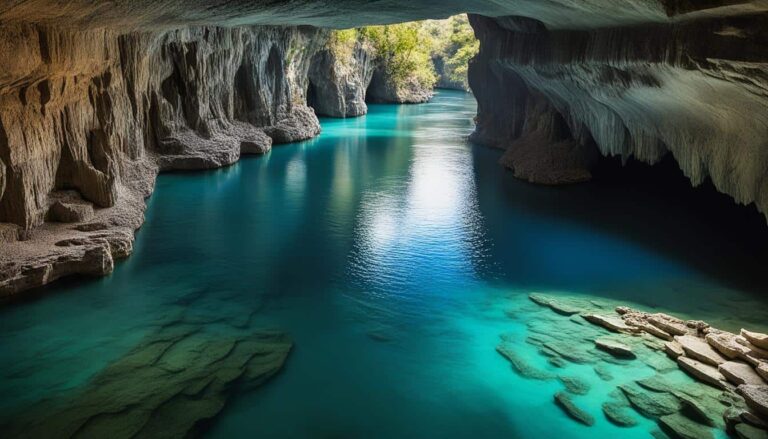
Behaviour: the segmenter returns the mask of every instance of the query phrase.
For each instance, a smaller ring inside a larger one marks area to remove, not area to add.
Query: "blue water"
[[[518,181],[497,164],[499,151],[468,144],[465,139],[473,128],[474,99],[465,93],[440,91],[432,103],[412,106],[371,105],[369,115],[358,119],[322,120],[323,134],[312,141],[277,147],[266,156],[247,158],[229,168],[214,171],[161,175],[149,204],[146,223],[138,234],[134,254],[105,279],[68,281],[48,289],[41,298],[0,309],[0,410],[13,413],[40,399],[75,391],[108,364],[122,355],[149,331],[148,323],[179,307],[204,315],[238,318],[256,311],[257,326],[282,329],[292,336],[296,344],[284,371],[265,386],[232,401],[206,434],[211,437],[601,437],[648,437],[651,420],[630,429],[616,428],[601,416],[599,407],[612,387],[581,366],[572,366],[569,373],[584,375],[594,386],[589,395],[577,398],[598,420],[593,428],[574,423],[551,402],[561,384],[523,379],[494,350],[502,333],[525,337],[524,321],[508,319],[504,310],[530,311],[528,291],[564,292],[602,296],[714,321],[732,330],[743,322],[768,322],[768,310],[760,296],[765,259],[739,231],[725,230],[685,196],[696,193],[683,182],[670,198],[652,187],[612,177],[595,183],[565,188],[538,187]],[[639,366],[622,373],[653,374]],[[546,366],[531,347],[531,362]]]

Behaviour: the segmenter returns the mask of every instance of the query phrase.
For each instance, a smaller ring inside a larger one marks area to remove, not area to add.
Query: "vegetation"
[[[351,59],[356,44],[367,44],[374,53],[378,61],[395,87],[402,87],[413,81],[417,82],[421,88],[433,88],[442,76],[441,84],[452,83],[468,88],[466,79],[469,60],[479,51],[479,43],[475,38],[466,15],[462,14],[443,20],[432,20],[333,31],[328,46],[337,56],[339,60]],[[436,71],[435,65],[441,67],[440,72]]]

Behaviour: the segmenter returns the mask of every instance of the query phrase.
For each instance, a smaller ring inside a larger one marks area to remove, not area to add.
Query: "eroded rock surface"
[[[121,32],[105,29],[75,29],[4,23],[0,30],[2,58],[17,60],[0,74],[0,157],[4,170],[1,176],[6,183],[0,199],[0,221],[21,227],[16,240],[7,226],[0,258],[0,296],[13,294],[73,273],[103,275],[111,272],[115,260],[130,255],[134,231],[143,223],[144,199],[151,194],[157,170],[216,168],[234,163],[243,154],[267,152],[273,143],[287,143],[316,136],[321,128],[314,113],[306,104],[307,74],[311,59],[327,38],[327,31],[305,27],[188,27],[176,30]],[[56,202],[60,190],[71,190],[84,202]],[[104,225],[92,229],[86,223]]]
[[[240,335],[209,332],[204,323],[190,320],[162,326],[142,340],[136,347],[95,376],[85,387],[74,394],[43,401],[25,411],[21,416],[6,420],[3,430],[9,437],[28,438],[55,437],[188,437],[194,435],[202,423],[215,417],[234,395],[259,386],[281,369],[292,346],[290,339],[285,334],[270,332],[244,332]]]

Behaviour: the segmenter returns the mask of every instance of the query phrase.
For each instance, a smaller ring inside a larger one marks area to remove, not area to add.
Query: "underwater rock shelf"
[[[223,322],[219,320],[188,316],[183,313],[157,323],[152,331],[128,353],[109,365],[80,390],[38,403],[17,417],[9,417],[0,423],[0,429],[6,437],[30,438],[108,437],[113,438],[154,437],[188,437],[195,434],[221,412],[227,402],[236,395],[258,387],[281,369],[292,347],[291,339],[284,333],[249,329],[249,321],[227,323],[227,332],[219,333],[210,329]]]
[[[639,423],[636,414],[656,422],[659,428],[651,433],[656,437],[693,438],[714,438],[716,428],[738,438],[768,438],[768,335],[742,329],[740,334],[719,330],[702,321],[681,319],[664,313],[650,313],[592,298],[531,293],[528,298],[533,302],[554,312],[536,314],[535,318],[526,322],[527,331],[526,344],[535,347],[552,368],[563,370],[561,375],[537,366],[522,353],[527,347],[510,334],[502,334],[497,351],[510,362],[514,370],[524,377],[544,381],[558,379],[566,390],[554,394],[554,401],[569,417],[587,426],[594,425],[594,417],[571,396],[588,394],[591,386],[586,381],[566,374],[569,365],[591,365],[598,378],[615,386],[601,406],[605,418],[614,425],[631,428]],[[641,377],[632,368],[638,361],[654,371],[654,376]],[[627,373],[618,378],[608,369],[610,364]],[[507,313],[511,319],[516,317],[514,313]]]

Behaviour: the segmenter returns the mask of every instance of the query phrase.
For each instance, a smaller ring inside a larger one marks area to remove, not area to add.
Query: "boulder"
[[[721,389],[728,388],[725,384],[726,379],[715,367],[681,355],[677,360],[679,367],[690,375],[700,381]]]
[[[705,340],[691,335],[684,335],[682,336],[676,336],[675,339],[682,347],[688,357],[713,366],[717,366],[727,361],[726,359],[712,348]]]
[[[765,385],[765,381],[760,377],[752,366],[743,362],[733,361],[729,361],[722,364],[717,368],[727,380],[736,386],[744,384]]]
[[[680,414],[676,413],[661,417],[658,422],[663,431],[673,438],[678,439],[706,439],[710,438],[715,439],[710,429]]]
[[[749,331],[745,329],[741,329],[740,335],[743,337],[756,347],[763,349],[768,350],[768,334],[766,334]]]
[[[555,403],[570,417],[578,422],[591,427],[595,421],[591,415],[574,404],[569,395],[563,392],[558,392],[554,397]]]
[[[768,385],[756,385],[744,384],[737,387],[738,393],[743,396],[748,406],[754,411],[763,417],[768,418]]]
[[[616,357],[623,358],[635,358],[635,355],[630,346],[611,339],[605,338],[597,338],[595,342],[596,347],[611,354]]]
[[[759,347],[753,344],[747,339],[744,337],[739,337],[735,340],[747,349],[746,356],[751,356],[758,359],[768,360],[768,350]]]

